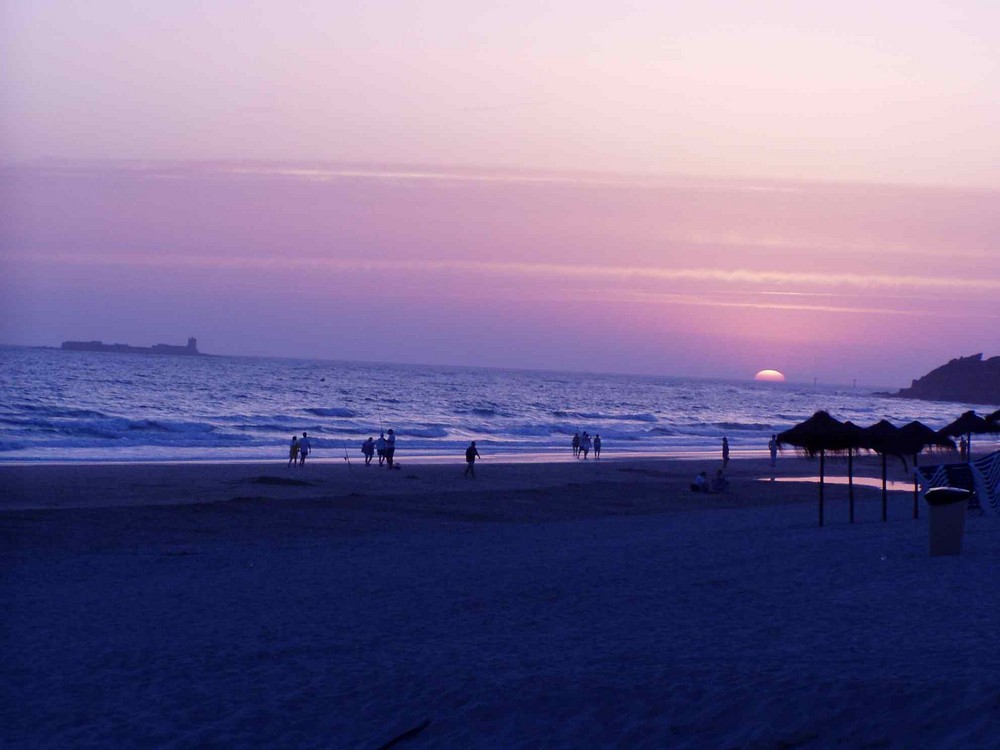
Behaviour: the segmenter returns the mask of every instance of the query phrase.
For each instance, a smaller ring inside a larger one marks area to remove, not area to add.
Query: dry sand
[[[477,480],[462,478],[463,465],[409,465],[394,472],[333,461],[291,470],[282,464],[0,466],[0,542],[4,601],[2,745],[13,747],[376,747],[430,720],[404,747],[992,747],[1000,701],[1000,653],[995,644],[1000,527],[996,516],[970,517],[963,556],[928,559],[926,507],[914,522],[909,492],[891,493],[889,523],[881,523],[879,492],[859,486],[856,524],[847,524],[846,487],[829,487],[825,529],[816,527],[816,485],[774,481],[764,459],[730,462],[731,493],[705,496],[687,490],[694,473],[718,463],[659,460],[502,464],[487,459],[477,465]],[[817,464],[786,456],[779,459],[777,478],[814,474]],[[862,462],[860,472],[875,476],[875,462]]]

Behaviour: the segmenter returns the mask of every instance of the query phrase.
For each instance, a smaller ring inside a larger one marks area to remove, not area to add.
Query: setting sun
[[[785,375],[779,371],[771,369],[765,369],[756,373],[754,377],[754,381],[777,382],[785,382]]]

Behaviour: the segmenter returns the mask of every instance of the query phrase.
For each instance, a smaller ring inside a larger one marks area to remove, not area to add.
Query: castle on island
[[[179,355],[190,356],[207,356],[198,351],[196,338],[189,337],[185,346],[162,344],[156,344],[150,347],[138,347],[125,344],[105,344],[100,341],[64,341],[61,346],[62,350],[83,351],[92,351],[139,354]]]

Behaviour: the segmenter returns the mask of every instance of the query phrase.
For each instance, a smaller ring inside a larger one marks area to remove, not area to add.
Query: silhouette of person
[[[288,466],[289,468],[296,464],[299,451],[299,446],[297,436],[293,436],[289,448],[289,457]]]
[[[777,450],[777,443],[776,434],[772,434],[770,441],[769,439],[768,447],[770,454],[770,464],[773,468],[776,464]]]
[[[579,452],[583,454],[583,458],[587,460],[587,458],[592,446],[592,441],[588,433],[585,430],[580,440]]]
[[[394,457],[396,437],[394,433],[393,429],[389,429],[386,441],[385,457],[387,465],[387,468],[392,469],[394,464]]]
[[[379,466],[382,466],[385,459],[385,452],[387,444],[384,433],[380,433],[380,438],[375,443],[375,447],[378,457]]]
[[[728,438],[724,436],[722,439],[722,448],[723,468],[727,468],[728,464],[730,453]]]
[[[960,461],[966,461],[968,457],[968,444],[964,435],[960,440],[959,444],[960,454]]]
[[[574,457],[578,457],[580,450],[580,435],[578,431],[574,436],[572,440],[572,445],[573,453]]]
[[[704,493],[709,493],[709,482],[706,471],[701,471],[696,477],[694,481],[691,485],[691,490],[695,492]]]
[[[464,473],[464,476],[470,476],[475,479],[474,466],[476,458],[481,457],[476,447],[476,442],[472,441],[470,445],[466,450],[465,455],[467,466]]]
[[[306,432],[303,432],[301,440],[299,440],[299,466],[304,467],[306,457],[311,451],[311,442]]]
[[[368,466],[371,462],[375,452],[375,440],[370,436],[362,445],[362,452],[365,457],[365,465]]]
[[[593,447],[595,455],[595,459],[599,459],[600,457],[602,443],[600,435],[596,434],[593,441]]]

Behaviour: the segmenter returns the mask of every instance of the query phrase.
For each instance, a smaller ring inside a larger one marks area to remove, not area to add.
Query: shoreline
[[[587,513],[600,515],[614,507],[645,513],[663,507],[688,504],[732,506],[815,501],[818,461],[785,455],[772,468],[766,458],[733,457],[726,472],[731,487],[727,493],[701,495],[690,491],[690,484],[701,470],[713,476],[722,463],[719,458],[677,457],[606,458],[536,462],[513,462],[486,458],[476,462],[476,479],[464,478],[465,463],[455,459],[437,462],[400,461],[398,471],[335,459],[308,462],[304,468],[288,467],[286,462],[87,463],[0,465],[0,485],[6,489],[0,504],[0,512],[52,509],[197,505],[238,501],[340,503],[361,507],[368,503],[403,497],[418,510],[421,500],[432,506],[439,495],[459,495],[477,503],[486,494],[531,496],[531,507],[544,514],[550,510],[546,503],[567,494],[597,498]],[[878,457],[855,459],[856,493],[878,495],[874,480],[881,478]],[[828,499],[833,502],[848,493],[839,476],[847,464],[827,463]],[[892,493],[912,492],[912,474],[904,473],[898,461],[891,469]]]

